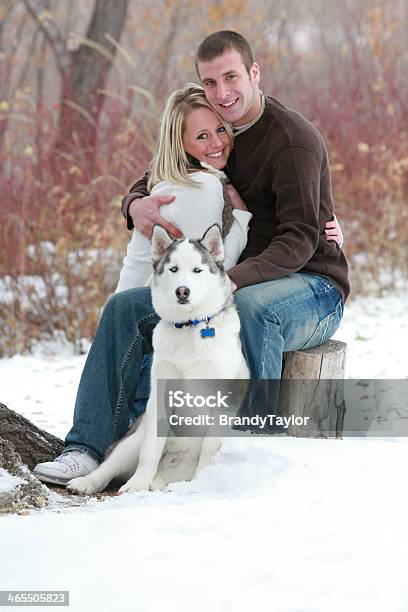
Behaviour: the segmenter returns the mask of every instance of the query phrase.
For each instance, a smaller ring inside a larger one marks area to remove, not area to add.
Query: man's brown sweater
[[[300,114],[288,108],[274,98],[267,97],[264,112],[259,120],[250,128],[237,136],[234,141],[234,147],[228,161],[227,170],[231,181],[241,195],[253,217],[251,221],[247,245],[237,265],[227,272],[238,288],[282,277],[298,271],[316,273],[333,281],[345,300],[349,293],[348,266],[341,248],[333,241],[327,241],[324,231],[326,222],[333,219],[333,203],[328,155],[322,136],[317,129]],[[133,229],[133,223],[128,213],[129,204],[135,198],[147,195],[147,174],[132,187],[122,204],[122,211],[127,220],[129,229]]]

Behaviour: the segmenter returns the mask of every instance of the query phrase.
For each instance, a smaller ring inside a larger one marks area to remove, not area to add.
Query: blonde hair
[[[199,183],[190,178],[189,174],[193,168],[207,171],[219,177],[224,175],[218,170],[206,164],[204,168],[200,165],[199,161],[187,154],[184,149],[182,140],[186,118],[191,111],[203,107],[208,108],[216,114],[232,139],[232,129],[211,106],[205,97],[204,91],[202,87],[189,82],[183,89],[177,90],[168,98],[161,120],[159,136],[155,153],[149,169],[150,175],[148,182],[149,192],[158,182],[165,181],[172,184],[190,185],[200,187]]]

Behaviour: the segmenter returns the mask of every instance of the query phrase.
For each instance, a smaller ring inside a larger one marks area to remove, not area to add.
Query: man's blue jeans
[[[145,407],[151,360],[147,357],[152,351],[152,332],[159,319],[152,306],[150,288],[145,287],[128,290],[114,295],[106,305],[84,368],[77,394],[73,426],[66,437],[64,450],[81,449],[86,451],[97,460],[101,461],[108,447],[123,436],[136,412],[140,413]],[[245,356],[253,379],[279,379],[281,375],[283,352],[311,348],[323,343],[333,335],[339,326],[343,313],[343,300],[336,287],[327,278],[299,271],[282,278],[239,289],[234,295],[241,321],[241,337]]]

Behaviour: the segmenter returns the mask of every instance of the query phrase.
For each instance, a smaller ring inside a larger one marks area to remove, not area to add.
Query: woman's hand
[[[333,215],[333,221],[326,222],[325,231],[326,237],[328,241],[334,241],[341,247],[343,243],[343,234],[339,223],[335,215]],[[231,202],[233,208],[241,210],[248,211],[248,209],[245,203],[240,195],[233,185],[230,183],[226,185],[226,189]]]
[[[230,183],[226,185],[226,189],[229,197],[230,198],[233,209],[237,209],[241,210],[249,212],[248,211],[248,209],[245,203],[238,192],[235,188],[231,183]]]
[[[341,228],[339,223],[335,215],[333,214],[334,220],[326,223],[325,230],[326,237],[328,241],[334,241],[341,247],[343,243],[343,236]]]

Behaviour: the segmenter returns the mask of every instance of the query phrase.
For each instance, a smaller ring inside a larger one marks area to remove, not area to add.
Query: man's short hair
[[[249,75],[254,59],[253,53],[250,45],[244,37],[238,33],[228,30],[223,30],[208,35],[200,44],[196,53],[195,60],[196,69],[198,74],[198,62],[209,62],[230,50],[236,50],[241,56],[242,61]]]

